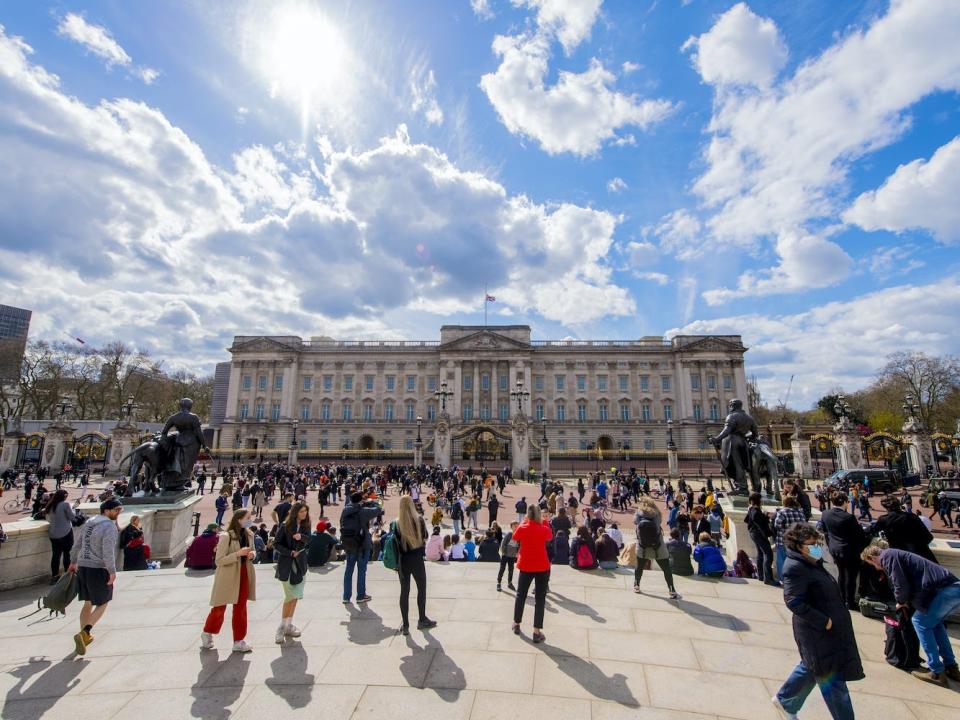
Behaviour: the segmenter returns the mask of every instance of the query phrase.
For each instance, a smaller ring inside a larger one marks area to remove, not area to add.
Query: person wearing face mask
[[[849,612],[837,582],[824,567],[822,537],[814,527],[804,522],[798,522],[787,528],[783,536],[786,553],[783,569],[784,602],[792,614],[792,625],[801,660],[771,701],[789,718],[795,718],[814,685],[818,686],[833,720],[854,720],[854,711],[846,682],[864,679],[864,673]]]
[[[256,575],[251,565],[255,554],[252,528],[254,519],[248,509],[239,509],[234,513],[226,531],[219,536],[215,557],[216,567],[210,603],[211,607],[201,634],[201,648],[214,649],[213,636],[219,633],[224,621],[226,606],[232,604],[233,651],[243,653],[252,651],[252,647],[245,641],[247,630],[247,600],[256,600]]]

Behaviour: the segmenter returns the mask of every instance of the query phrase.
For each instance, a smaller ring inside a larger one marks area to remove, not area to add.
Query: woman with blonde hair
[[[215,556],[216,567],[210,603],[211,608],[201,634],[201,648],[214,649],[213,635],[219,633],[223,623],[227,604],[232,606],[233,652],[249,653],[253,648],[244,640],[247,632],[247,600],[256,600],[256,576],[252,566],[252,559],[255,554],[252,529],[253,521],[249,510],[241,509],[233,513],[227,531],[219,535]]]
[[[398,546],[398,572],[401,588],[399,603],[402,621],[400,632],[404,635],[409,635],[409,598],[411,577],[417,585],[418,629],[430,629],[438,624],[426,615],[426,591],[425,546],[428,536],[426,525],[423,519],[417,512],[412,498],[406,495],[400,498],[399,514],[397,520],[391,524],[391,530],[395,535]]]
[[[682,598],[675,588],[672,573],[669,562],[669,552],[663,540],[661,513],[655,503],[649,497],[642,497],[638,502],[634,520],[636,528],[637,544],[637,563],[635,571],[634,593],[641,593],[640,585],[646,561],[656,561],[663,572],[668,587],[670,600],[678,600]]]

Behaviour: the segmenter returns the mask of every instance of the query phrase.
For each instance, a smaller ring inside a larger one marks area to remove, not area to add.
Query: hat
[[[206,526],[206,530],[215,531],[213,530],[218,530],[220,526],[216,523],[210,523]]]
[[[121,502],[115,498],[111,498],[103,502],[100,506],[100,510],[101,512],[118,508],[122,508],[123,506]]]

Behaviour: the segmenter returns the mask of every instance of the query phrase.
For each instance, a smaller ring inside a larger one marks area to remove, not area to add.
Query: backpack
[[[654,519],[642,515],[637,523],[637,538],[639,546],[643,548],[654,547],[659,546],[662,537],[660,528]]]
[[[347,513],[345,512],[341,518],[341,527],[340,532],[341,542],[349,546],[358,546],[362,539],[363,535],[359,520],[359,512]]]
[[[397,528],[396,521],[390,523],[390,531],[382,538],[381,543],[383,549],[382,560],[384,567],[391,570],[399,571],[399,543],[396,532]]]
[[[884,651],[886,660],[890,665],[905,670],[919,668],[921,663],[919,638],[906,612],[898,611],[895,616],[888,615],[884,617],[885,629],[885,644]]]
[[[589,569],[594,567],[594,559],[586,543],[580,543],[578,548],[576,562],[579,569]]]
[[[18,619],[22,620],[46,609],[48,610],[48,617],[55,617],[59,615],[65,615],[65,608],[76,598],[78,591],[76,573],[66,571],[60,578],[47,592],[37,600],[37,610]]]

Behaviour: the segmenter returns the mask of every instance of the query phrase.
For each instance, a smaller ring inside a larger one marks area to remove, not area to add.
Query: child
[[[461,541],[459,534],[454,534],[452,537],[452,542],[449,555],[449,558],[454,561],[467,561],[467,556],[464,544]]]
[[[452,546],[452,537],[449,535],[445,535],[443,539],[443,547],[442,558],[445,562],[450,559],[450,554]]]
[[[441,561],[446,559],[446,553],[444,552],[443,539],[440,535],[440,525],[433,525],[432,533],[426,544],[425,551],[425,558],[429,561]]]
[[[694,572],[691,560],[692,548],[681,536],[678,528],[675,528],[670,531],[670,539],[667,544],[671,569],[674,575],[688,576],[692,576]]]
[[[468,561],[476,561],[476,545],[473,539],[472,531],[468,530],[465,533],[465,541],[463,547]]]
[[[706,516],[710,526],[710,534],[712,539],[715,544],[719,545],[721,541],[723,528],[723,517],[720,512],[720,508],[718,504],[714,504],[711,508],[710,513]]]
[[[713,577],[723,577],[726,571],[726,563],[720,551],[713,542],[709,533],[704,532],[699,535],[699,542],[693,552],[693,557],[698,563],[698,575]]]

